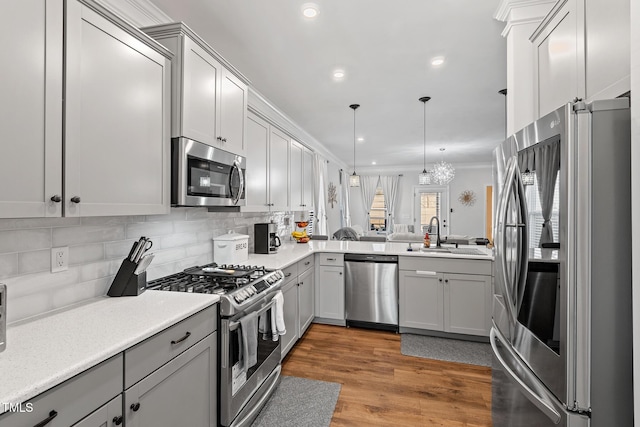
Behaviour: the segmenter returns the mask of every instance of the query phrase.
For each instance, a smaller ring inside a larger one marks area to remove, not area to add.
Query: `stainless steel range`
[[[281,346],[279,334],[271,326],[278,313],[276,312],[277,298],[284,275],[281,270],[273,270],[255,266],[231,265],[218,265],[214,263],[208,265],[193,267],[178,273],[148,282],[147,289],[214,294],[220,295],[220,301],[218,325],[218,358],[219,362],[218,383],[218,403],[219,425],[232,427],[249,426],[274,391],[279,381],[280,373]]]

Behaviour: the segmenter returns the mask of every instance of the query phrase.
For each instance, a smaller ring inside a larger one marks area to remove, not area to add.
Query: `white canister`
[[[231,232],[213,238],[213,243],[214,247],[213,252],[213,259],[216,264],[237,264],[245,262],[248,260],[248,240],[250,236]]]

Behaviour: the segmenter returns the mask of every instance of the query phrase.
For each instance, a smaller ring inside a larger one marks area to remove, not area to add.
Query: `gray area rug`
[[[410,356],[476,365],[491,367],[492,359],[492,353],[490,344],[486,343],[468,341],[403,333],[401,336],[401,354]]]
[[[280,384],[274,393],[253,423],[251,427],[326,427],[330,424],[342,385],[336,383],[313,380],[289,376],[282,376]]]

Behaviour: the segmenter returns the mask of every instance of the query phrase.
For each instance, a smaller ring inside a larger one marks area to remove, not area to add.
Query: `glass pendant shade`
[[[419,185],[427,185],[431,184],[431,171],[427,172],[425,168],[422,173],[419,174]]]
[[[534,173],[532,172],[528,169],[526,169],[521,175],[523,185],[527,186],[529,185],[533,185],[534,183]]]
[[[356,136],[356,109],[361,105],[357,104],[353,104],[348,107],[352,109],[354,113],[353,126],[353,137],[354,165],[354,169],[353,173],[349,178],[349,187],[360,187],[360,177],[356,174],[355,169],[355,158]]]

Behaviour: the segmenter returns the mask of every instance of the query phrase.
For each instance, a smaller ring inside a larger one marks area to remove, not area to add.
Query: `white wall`
[[[449,215],[449,227],[448,234],[465,235],[472,237],[485,237],[485,223],[486,187],[492,185],[492,169],[490,164],[466,165],[453,165],[456,170],[455,179],[448,185],[449,189],[450,208],[454,210]],[[362,175],[387,175],[404,174],[401,178],[398,205],[395,214],[395,223],[413,223],[413,189],[418,183],[418,169],[409,173],[404,168],[379,170],[367,169],[358,172]],[[352,223],[361,225],[366,231],[366,212],[363,206],[362,199],[359,188],[350,188]],[[472,206],[464,206],[457,200],[463,190],[472,190],[476,196],[476,203]]]

